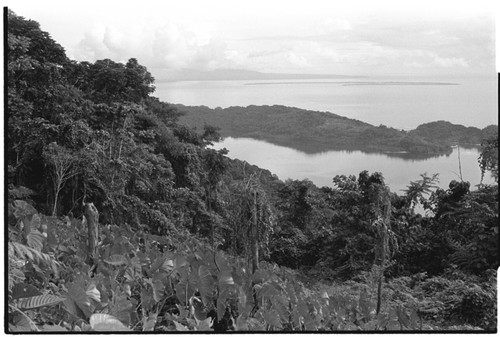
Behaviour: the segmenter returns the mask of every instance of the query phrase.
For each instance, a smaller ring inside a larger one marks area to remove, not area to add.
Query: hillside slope
[[[383,152],[388,153],[407,152],[432,155],[437,154],[450,153],[450,146],[458,142],[462,145],[470,145],[479,144],[485,135],[494,131],[495,126],[487,127],[485,131],[472,127],[468,128],[442,121],[429,123],[420,126],[416,129],[408,132],[398,130],[381,125],[377,127],[370,124],[331,113],[307,110],[279,105],[218,108],[212,109],[205,106],[193,106],[175,105],[184,114],[180,119],[181,123],[200,129],[206,124],[219,127],[222,136],[241,137],[247,137],[266,141],[280,145],[291,147],[309,153],[315,153],[330,150],[361,150],[367,152]]]

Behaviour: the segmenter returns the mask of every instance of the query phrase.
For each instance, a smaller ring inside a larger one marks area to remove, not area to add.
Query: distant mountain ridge
[[[316,153],[331,150],[358,150],[366,152],[381,152],[399,156],[402,152],[420,154],[425,157],[434,155],[451,153],[451,146],[458,144],[462,146],[474,146],[480,144],[483,139],[498,133],[498,127],[493,125],[482,129],[453,124],[445,121],[440,121],[423,124],[411,131],[403,131],[381,125],[377,127],[361,121],[340,116],[332,113],[307,110],[279,105],[219,108],[212,109],[205,106],[186,106],[178,104],[174,105],[185,114],[180,118],[180,122],[200,130],[206,125],[212,125],[220,128],[220,133],[226,137],[244,137],[267,141],[272,143],[297,149],[309,153]]]
[[[202,71],[190,69],[185,69],[178,71],[158,71],[156,76],[156,82],[190,81],[208,81],[231,80],[273,80],[318,79],[355,79],[368,78],[365,76],[356,76],[332,74],[326,74],[276,73],[268,73],[236,69],[219,69],[211,71]]]

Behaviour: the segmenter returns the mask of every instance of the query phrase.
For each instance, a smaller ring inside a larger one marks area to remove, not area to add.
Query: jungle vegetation
[[[117,331],[317,331],[456,330],[473,329],[496,331],[496,273],[498,266],[498,134],[483,141],[479,164],[484,174],[493,174],[496,184],[473,187],[466,181],[450,181],[448,190],[435,187],[437,175],[423,175],[419,181],[410,182],[403,196],[392,193],[384,183],[383,173],[365,171],[348,176],[332,176],[334,187],[318,187],[308,180],[280,180],[272,173],[242,161],[228,159],[225,150],[216,151],[208,146],[222,137],[212,125],[194,129],[180,123],[181,110],[154,97],[154,77],[133,57],[124,64],[107,59],[91,63],[69,60],[63,48],[34,22],[8,11],[7,51],[6,172],[5,238],[7,255],[5,300],[7,305],[5,328],[7,332],[38,331],[46,332]],[[425,210],[425,215],[414,211],[418,202]]]

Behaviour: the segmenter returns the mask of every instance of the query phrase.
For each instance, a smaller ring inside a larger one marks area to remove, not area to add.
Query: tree
[[[482,150],[481,154],[479,158],[479,162],[481,171],[481,184],[484,177],[485,172],[489,171],[498,184],[498,136],[494,137],[485,141],[481,144]]]
[[[381,308],[384,274],[385,270],[388,266],[390,257],[397,248],[397,241],[391,227],[392,208],[390,198],[388,186],[382,185],[379,188],[377,197],[375,201],[375,214],[377,218],[372,224],[375,228],[377,241],[375,249],[375,254],[374,269],[377,279],[377,302],[376,313],[379,314]]]
[[[51,168],[51,173],[53,186],[54,200],[52,215],[56,217],[57,213],[58,198],[61,191],[67,181],[77,175],[76,164],[78,160],[75,155],[56,143],[51,143],[45,148],[43,155],[47,163]]]
[[[275,222],[275,217],[270,205],[267,194],[260,184],[258,175],[253,174],[242,181],[234,183],[229,187],[230,189],[224,197],[227,206],[225,207],[228,226],[228,233],[226,241],[230,243],[229,249],[234,254],[241,254],[247,257],[253,272],[258,269],[261,251],[266,251],[268,247],[270,235],[273,230]]]

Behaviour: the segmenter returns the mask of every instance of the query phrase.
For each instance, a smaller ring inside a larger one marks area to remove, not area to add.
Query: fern
[[[60,297],[48,294],[44,294],[46,295],[41,295],[24,298],[20,299],[17,305],[18,308],[23,309],[33,309],[57,304],[63,301],[65,299]]]

